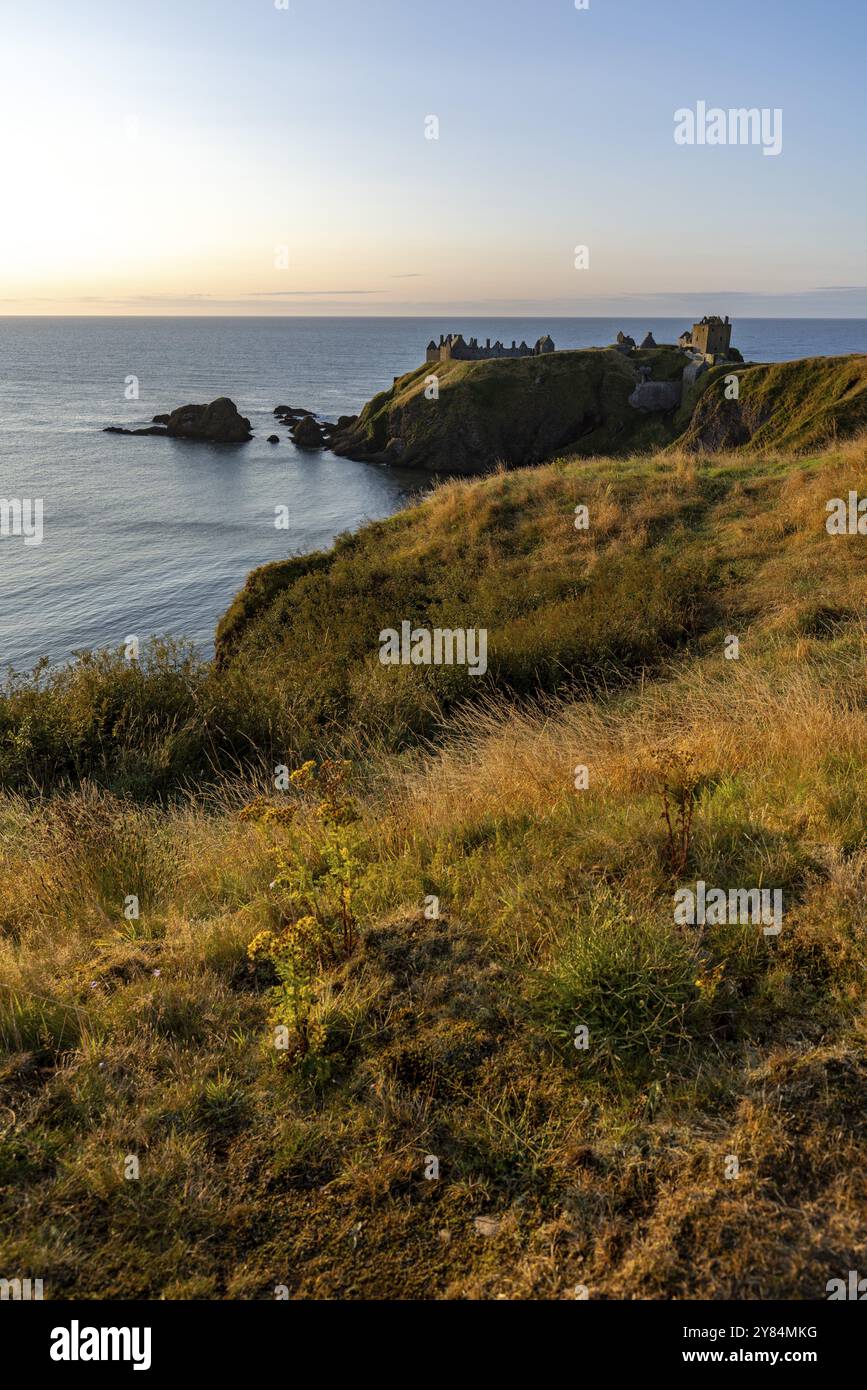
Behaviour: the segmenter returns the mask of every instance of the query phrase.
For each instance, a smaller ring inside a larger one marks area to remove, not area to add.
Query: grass
[[[535,359],[430,362],[396,379],[392,387],[373,398],[337,444],[337,452],[431,470],[435,474],[487,472],[493,459],[514,467],[536,464],[563,452],[584,457],[646,453],[666,447],[715,453],[727,449],[801,451],[826,447],[867,427],[867,358],[863,355],[744,365],[740,356],[705,373],[685,392],[678,410],[646,414],[628,405],[640,368],[649,370],[651,380],[681,382],[686,360],[681,349],[665,346],[624,355],[610,349],[563,351]],[[738,377],[739,400],[729,400],[731,377]],[[430,398],[430,381],[436,376],[438,393],[435,402]]]
[[[687,395],[678,418],[685,428],[677,443],[681,448],[718,450],[742,445],[751,451],[774,449],[801,451],[825,447],[832,441],[859,433],[867,422],[867,355],[812,359],[735,368],[740,393],[737,402],[728,399],[723,385],[733,369],[723,366],[715,367],[699,380],[696,391]]]
[[[648,417],[628,406],[628,398],[636,383],[636,365],[648,365],[655,380],[672,380],[681,376],[685,362],[682,352],[671,348],[637,353],[629,361],[614,350],[565,351],[541,358],[430,363],[398,378],[392,388],[373,397],[336,447],[355,456],[380,458],[441,473],[484,473],[493,457],[514,466],[536,464],[563,448],[586,455],[659,447],[674,438],[669,420]],[[432,375],[438,380],[438,395],[433,405],[427,393]],[[400,441],[400,457],[393,455],[394,441]]]
[[[864,451],[857,439],[814,457],[715,455],[702,460],[669,451],[619,460],[569,459],[488,479],[446,483],[416,507],[340,540],[330,553],[257,569],[217,629],[217,665],[204,664],[182,646],[158,641],[145,648],[139,664],[125,662],[122,653],[89,653],[63,670],[40,669],[32,678],[9,677],[0,691],[0,776],[4,786],[27,792],[90,780],[140,798],[162,796],[249,767],[357,751],[398,751],[432,735],[459,704],[506,693],[515,698],[551,693],[605,691],[651,675],[676,653],[715,650],[734,627],[747,643],[756,614],[772,627],[775,617],[795,613],[805,638],[857,613],[864,564],[857,537],[828,537],[824,526],[826,498],[846,495]],[[489,674],[479,679],[460,667],[383,667],[378,633],[405,620],[425,626],[486,628]],[[575,507],[589,507],[590,529],[575,530]]]
[[[417,508],[368,529],[307,569],[260,571],[231,618],[219,669],[196,664],[176,649],[155,648],[137,670],[105,657],[9,687],[1,708],[5,790],[0,807],[0,1240],[3,1270],[45,1279],[46,1297],[269,1298],[284,1283],[294,1298],[572,1298],[579,1283],[595,1298],[816,1298],[867,1257],[863,1169],[867,1042],[863,1006],[867,856],[865,558],[859,537],[828,537],[823,504],[863,477],[865,443],[856,440],[812,458],[659,455],[645,459],[563,461],[532,471],[443,486]],[[377,566],[382,612],[453,623],[461,612],[490,623],[491,676],[481,690],[412,683],[389,691],[370,654],[371,630],[388,624],[363,602]],[[700,878],[710,885],[781,887],[786,911],[778,939],[750,925],[677,926],[672,894]],[[310,772],[275,791],[272,767],[342,749],[354,773],[338,816]],[[318,913],[330,947],[294,993],[277,945]],[[677,789],[690,811],[682,859],[673,860],[663,807]],[[590,504],[591,532],[573,531],[576,501]],[[740,659],[725,659],[727,634],[740,635]],[[330,611],[330,647],[315,618]]]

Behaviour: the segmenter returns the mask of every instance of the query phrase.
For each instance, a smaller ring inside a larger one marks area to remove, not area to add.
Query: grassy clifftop
[[[497,464],[529,466],[563,452],[579,455],[623,454],[679,444],[688,449],[713,451],[741,447],[796,450],[815,448],[836,437],[847,437],[867,425],[867,357],[809,358],[791,363],[713,368],[685,395],[680,408],[643,413],[627,404],[641,368],[648,368],[654,382],[680,382],[686,359],[678,349],[660,348],[623,355],[611,349],[561,352],[537,358],[427,364],[403,376],[367,404],[355,424],[336,439],[336,452],[442,473],[474,474],[488,471]],[[739,378],[740,400],[728,400],[725,383],[733,372]],[[438,399],[427,398],[428,381],[437,376]]]
[[[867,849],[866,540],[827,534],[825,503],[863,482],[867,451],[857,439],[813,456],[661,453],[642,459],[574,459],[440,487],[423,503],[316,556],[260,570],[224,625],[219,670],[157,646],[136,670],[109,654],[5,687],[0,708],[0,1245],[3,1269],[44,1278],[46,1297],[249,1298],[434,1298],[816,1298],[864,1262],[867,1033],[864,1012]],[[478,684],[455,668],[381,667],[378,630],[401,622],[488,625],[490,673]],[[672,894],[698,881],[782,891],[783,929],[774,939],[749,922],[678,926]],[[589,529],[575,531],[574,506],[589,507]],[[295,771],[277,788],[275,764]]]
[[[335,451],[448,473],[477,473],[487,471],[498,461],[511,465],[535,464],[559,451],[599,454],[657,447],[672,438],[671,428],[664,420],[648,418],[626,404],[637,380],[633,365],[614,350],[565,351],[538,358],[427,364],[397,379],[393,387],[370,400],[353,427],[338,438]],[[656,380],[668,380],[683,369],[682,354],[661,350],[634,356],[651,366]],[[425,396],[427,380],[435,374],[440,395],[434,401]]]
[[[654,660],[705,624],[714,581],[699,550],[687,564],[678,555],[685,526],[695,523],[727,486],[696,474],[689,464],[658,457],[653,464],[560,462],[536,470],[502,474],[492,480],[447,483],[421,504],[345,538],[300,574],[295,561],[258,569],[219,625],[217,658],[225,669],[255,666],[292,669],[297,696],[310,695],[309,715],[322,729],[330,720],[375,725],[395,724],[441,699],[452,703],[484,685],[523,692],[593,675],[618,663],[631,668]],[[405,620],[442,627],[485,627],[489,630],[490,677],[480,681],[457,668],[381,667],[378,633]],[[575,529],[575,507],[588,504],[593,524],[587,533]],[[632,507],[637,530],[624,535],[625,507]]]
[[[88,778],[138,796],[170,793],[188,778],[199,784],[259,757],[276,762],[359,746],[399,748],[435,731],[442,716],[467,699],[480,703],[495,691],[515,698],[577,689],[593,693],[651,675],[676,654],[702,650],[735,622],[749,622],[781,582],[808,628],[827,609],[849,612],[853,602],[828,590],[830,575],[844,581],[860,552],[826,536],[823,498],[842,496],[857,482],[857,442],[815,456],[661,453],[617,459],[560,459],[540,467],[442,484],[424,502],[339,540],[330,551],[264,566],[253,573],[219,625],[215,666],[171,644],[155,643],[132,665],[113,653],[95,653],[67,668],[8,680],[0,690],[0,780],[22,792]],[[488,671],[480,678],[459,666],[382,666],[379,633],[407,621],[415,626],[488,630]],[[798,496],[813,510],[789,529],[775,524]],[[575,507],[588,507],[589,528],[577,531]]]
[[[421,504],[340,541],[328,555],[264,567],[256,571],[219,626],[217,651],[224,670],[291,671],[299,711],[322,731],[349,726],[392,734],[427,731],[437,710],[492,689],[520,694],[580,685],[590,689],[652,669],[684,645],[717,641],[721,626],[752,616],[751,586],[775,569],[792,542],[784,529],[766,529],[795,495],[814,497],[810,537],[797,541],[804,568],[791,571],[789,601],[818,602],[807,557],[815,548],[826,583],[829,565],[842,557],[827,546],[822,497],[833,496],[833,456],[794,461],[784,456],[725,455],[707,458],[669,450],[652,456],[612,460],[574,458],[481,480],[446,483]],[[404,621],[442,627],[485,627],[489,634],[489,675],[482,681],[457,668],[381,667],[377,634]],[[590,528],[576,531],[575,507],[588,506]]]
[[[684,448],[711,451],[744,447],[753,451],[769,449],[800,451],[818,448],[836,438],[847,438],[867,426],[867,355],[832,358],[814,358],[761,366],[717,367],[700,379],[696,390],[687,397],[680,417],[685,427],[677,442]],[[726,378],[733,372],[738,378],[738,400],[727,399]]]

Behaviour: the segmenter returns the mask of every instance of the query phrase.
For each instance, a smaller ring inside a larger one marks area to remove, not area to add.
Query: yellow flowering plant
[[[348,762],[326,760],[317,765],[312,759],[290,774],[289,782],[300,796],[286,819],[270,814],[279,810],[260,798],[245,809],[248,818],[269,826],[292,824],[297,833],[289,841],[281,840],[269,849],[277,870],[271,885],[284,925],[259,932],[247,946],[250,960],[270,962],[280,982],[275,991],[275,1021],[289,1020],[294,1026],[301,1053],[309,1052],[315,1042],[310,1029],[310,1007],[315,996],[315,983],[320,973],[350,955],[356,947],[357,925],[353,899],[360,870],[358,812],[348,789],[351,766]],[[305,801],[312,811],[314,828],[306,843],[296,811]]]

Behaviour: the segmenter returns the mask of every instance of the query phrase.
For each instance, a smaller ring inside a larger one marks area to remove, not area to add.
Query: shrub
[[[272,1024],[291,1027],[296,1051],[305,1056],[321,1042],[320,1030],[311,1030],[311,1012],[317,978],[324,970],[351,955],[355,948],[357,924],[353,905],[360,862],[356,855],[359,848],[358,811],[347,789],[351,765],[327,760],[318,765],[310,760],[290,775],[290,782],[305,800],[316,830],[304,841],[278,842],[271,850],[277,869],[272,885],[282,925],[259,932],[247,949],[251,961],[270,961],[280,981],[273,991]],[[260,798],[241,811],[242,817],[267,825],[284,824],[294,818],[290,809],[274,807]]]
[[[700,994],[696,981],[702,967],[696,942],[672,924],[603,891],[592,894],[573,931],[557,938],[538,981],[534,1004],[545,1030],[557,1046],[601,1077],[609,1070],[620,1079],[654,1074],[667,1059],[692,1045],[691,1025],[698,1019]],[[587,1051],[576,1048],[576,1029],[582,1025],[590,1031]]]

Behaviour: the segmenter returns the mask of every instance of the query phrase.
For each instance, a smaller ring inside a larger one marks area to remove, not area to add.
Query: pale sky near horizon
[[[685,5],[675,0],[590,0],[586,11],[567,0],[292,0],[284,10],[269,0],[112,0],[0,0],[0,143],[4,204],[0,227],[0,314],[59,314],[672,314],[867,316],[867,198],[864,175],[866,0],[730,0],[725,6]],[[782,110],[782,151],[767,157],[758,145],[676,145],[674,111],[704,101],[708,107]],[[575,246],[589,247],[589,269],[575,269]],[[439,139],[424,138],[429,116],[439,120]]]

